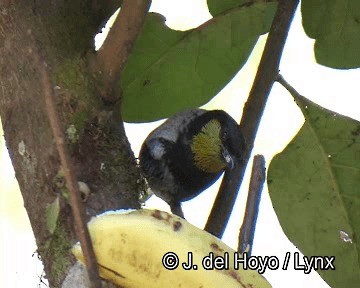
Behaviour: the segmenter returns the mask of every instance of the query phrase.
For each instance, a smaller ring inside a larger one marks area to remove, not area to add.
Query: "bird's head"
[[[227,167],[231,169],[235,166],[235,163],[240,162],[244,147],[244,141],[238,125],[235,120],[223,111],[215,110],[216,111],[211,111],[213,114],[209,121],[207,121],[193,137],[191,143],[191,149],[193,153],[195,166],[201,170],[208,173],[216,173],[222,171]]]

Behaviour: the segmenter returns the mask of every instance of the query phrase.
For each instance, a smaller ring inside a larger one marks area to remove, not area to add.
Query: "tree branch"
[[[114,103],[119,99],[120,93],[116,85],[120,77],[120,74],[129,56],[137,37],[141,30],[146,16],[152,0],[124,0],[121,9],[102,46],[97,53],[95,59],[90,62],[90,68],[95,75],[98,82],[100,95],[104,102],[109,103]]]
[[[47,65],[40,53],[38,48],[33,55],[35,60],[40,68],[41,81],[44,91],[46,108],[50,123],[51,128],[53,132],[63,171],[66,181],[70,196],[70,201],[73,213],[77,235],[80,241],[86,264],[89,279],[93,288],[101,288],[101,281],[99,275],[97,263],[90,236],[86,223],[84,209],[73,166],[68,151],[64,133],[61,127],[54,100],[54,93],[48,71]]]
[[[234,205],[245,171],[254,144],[255,138],[264,109],[267,100],[274,81],[278,73],[280,60],[290,26],[298,4],[300,0],[279,0],[278,8],[273,21],[259,66],[249,97],[244,107],[240,128],[247,144],[247,149],[244,151],[243,162],[235,166],[234,169],[226,171],[213,207],[205,227],[205,230],[220,238],[222,237]]]
[[[242,225],[240,229],[238,247],[238,251],[241,253],[247,252],[249,256],[251,254],[256,224],[263,185],[265,181],[265,160],[263,155],[256,155],[253,160],[253,164],[249,187],[248,195],[245,213]]]

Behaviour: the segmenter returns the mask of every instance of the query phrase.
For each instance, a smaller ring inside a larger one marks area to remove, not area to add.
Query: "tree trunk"
[[[88,218],[105,210],[123,208],[139,208],[138,198],[140,187],[138,183],[139,175],[134,156],[126,137],[120,116],[114,117],[110,107],[105,107],[98,96],[92,75],[88,71],[87,58],[93,49],[94,36],[119,5],[119,1],[79,0],[69,1],[61,0],[11,1],[0,0],[0,112],[6,142],[36,240],[39,254],[44,263],[45,271],[51,287],[59,287],[70,265],[74,260],[70,253],[69,249],[76,239],[70,206],[66,199],[67,193],[62,176],[60,163],[46,109],[40,71],[44,68],[38,58],[44,60],[49,67],[51,81],[54,88],[57,108],[76,169],[76,179],[86,183],[91,192],[85,203]],[[48,223],[55,219],[49,219],[49,207],[59,199],[60,212],[53,231]]]

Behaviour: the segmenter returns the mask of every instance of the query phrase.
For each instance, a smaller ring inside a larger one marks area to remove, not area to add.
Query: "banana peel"
[[[262,275],[253,270],[243,270],[241,265],[234,270],[234,250],[212,235],[192,225],[185,220],[177,216],[157,210],[140,209],[125,213],[102,214],[91,220],[88,225],[99,267],[100,276],[124,288],[169,288],[174,287],[193,288],[214,288],[225,287],[229,288],[236,287],[267,288],[271,286]],[[210,269],[209,256],[227,259],[229,268],[225,269]],[[78,242],[71,250],[78,260],[84,261],[80,245]],[[203,263],[203,258],[208,260]],[[207,270],[202,264],[206,264]],[[191,269],[187,270],[188,265]]]

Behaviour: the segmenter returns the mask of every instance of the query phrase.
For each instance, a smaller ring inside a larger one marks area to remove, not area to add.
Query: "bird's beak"
[[[225,161],[228,168],[233,169],[235,165],[234,160],[230,153],[226,150],[228,149],[223,148],[222,150],[222,154],[223,158]]]

